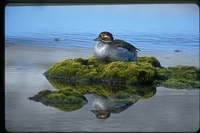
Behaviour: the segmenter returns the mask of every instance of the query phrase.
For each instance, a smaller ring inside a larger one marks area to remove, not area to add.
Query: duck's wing
[[[119,47],[126,48],[128,50],[132,52],[135,51],[139,50],[139,51],[141,50],[137,48],[129,43],[122,40],[114,40],[108,44]]]

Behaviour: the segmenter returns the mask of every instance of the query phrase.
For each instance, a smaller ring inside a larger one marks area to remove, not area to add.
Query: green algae
[[[126,62],[120,61],[110,62],[106,61],[98,60],[94,57],[91,57],[87,59],[78,58],[74,59],[69,59],[59,62],[55,64],[51,67],[44,73],[46,77],[57,78],[61,78],[73,81],[80,82],[92,82],[114,84],[151,84],[154,80],[155,70],[155,66],[160,67],[159,63],[157,59],[153,57],[144,57],[138,58],[138,62]]]
[[[192,66],[176,66],[165,68],[163,68],[158,60],[154,57],[138,57],[138,61],[136,62],[111,61],[107,60],[98,60],[94,57],[91,57],[87,59],[78,58],[74,59],[69,59],[56,63],[47,70],[44,74],[47,78],[64,79],[68,81],[72,81],[78,83],[96,83],[114,85],[150,85],[163,86],[171,88],[181,89],[200,88],[199,77],[200,69]]]
[[[47,106],[51,106],[59,109],[60,110],[68,112],[71,111],[76,110],[80,108],[85,104],[87,103],[87,99],[80,93],[72,91],[66,91],[62,89],[61,90],[55,91],[45,90],[41,91],[37,94],[32,97],[28,98],[31,100],[35,100],[34,101],[40,102]]]
[[[155,67],[159,67],[162,68],[161,64],[160,63],[155,57],[138,57],[138,62],[142,63],[146,62],[144,63],[149,63]]]
[[[171,88],[180,89],[187,89],[200,88],[200,69],[196,67],[192,66],[185,66],[179,65],[177,66],[169,67],[165,69],[161,69],[157,68],[157,78],[154,82],[159,85]]]

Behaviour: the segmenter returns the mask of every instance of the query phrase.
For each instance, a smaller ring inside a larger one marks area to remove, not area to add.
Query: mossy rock
[[[169,67],[165,69],[161,69],[157,68],[157,78],[154,82],[155,84],[171,88],[180,89],[187,89],[200,88],[200,68],[197,68],[193,66],[185,66],[179,65],[177,66]]]
[[[161,66],[158,60],[154,57],[138,57],[138,62],[128,62],[118,61],[110,62],[99,60],[98,61],[95,57],[91,57],[87,59],[78,58],[74,59],[69,59],[56,63],[43,74],[47,77],[56,78],[68,79],[67,80],[79,82],[90,82],[113,84],[123,85],[125,84],[134,85],[138,84],[143,85],[152,84],[155,78],[155,67],[161,67]]]
[[[142,63],[143,62],[149,63],[155,67],[163,68],[158,60],[154,57],[138,57],[138,62]]]
[[[78,83],[97,83],[113,85],[153,85],[169,87],[170,88],[183,89],[200,88],[200,82],[199,84],[200,76],[200,69],[193,66],[176,66],[165,68],[163,68],[158,60],[154,57],[138,57],[138,61],[136,62],[111,61],[107,60],[98,60],[94,57],[91,57],[87,59],[78,58],[74,59],[69,59],[56,63],[43,74],[48,78],[62,79]]]
[[[30,100],[34,100],[34,101],[43,103],[45,105],[54,107],[60,109],[58,110],[67,111],[67,112],[70,111],[76,110],[80,108],[85,104],[87,103],[87,99],[80,93],[75,92],[71,91],[62,90],[54,91],[47,90],[43,90],[34,96],[29,98]]]

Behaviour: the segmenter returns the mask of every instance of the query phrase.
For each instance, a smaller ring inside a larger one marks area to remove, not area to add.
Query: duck
[[[104,31],[100,33],[96,39],[93,40],[98,42],[94,47],[93,51],[93,55],[98,59],[105,59],[107,58],[114,61],[118,61],[133,62],[137,62],[137,52],[141,50],[137,48],[131,44],[123,40],[115,39],[114,39],[112,34],[111,33],[107,31]]]

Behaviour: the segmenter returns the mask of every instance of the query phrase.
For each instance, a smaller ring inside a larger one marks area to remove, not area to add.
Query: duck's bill
[[[97,38],[92,41],[100,41],[100,38],[98,36]]]

